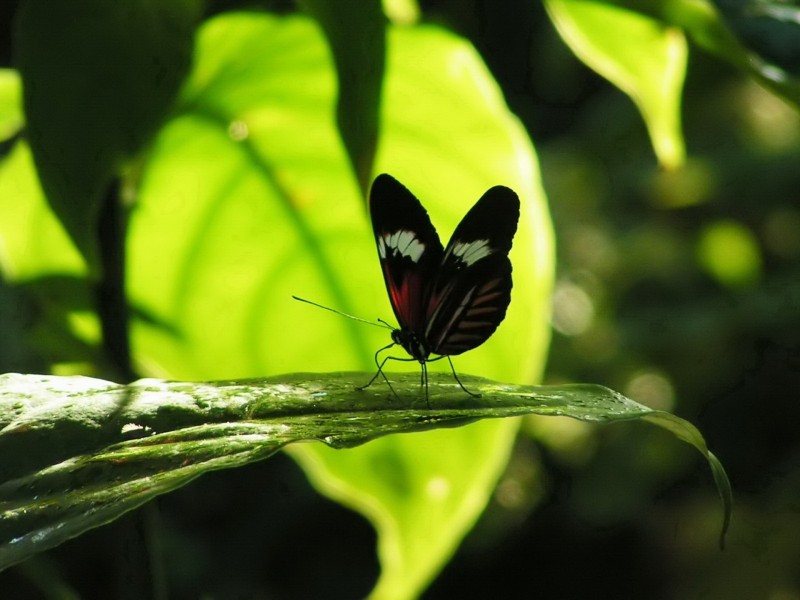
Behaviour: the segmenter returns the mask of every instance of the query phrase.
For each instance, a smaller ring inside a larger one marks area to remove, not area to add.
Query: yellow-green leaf
[[[680,115],[681,98],[687,60],[687,45],[682,31],[639,13],[600,1],[586,0],[546,0],[545,5],[562,38],[582,61],[627,94],[636,104],[646,123],[655,152],[661,165],[669,170],[682,164],[685,154]]]

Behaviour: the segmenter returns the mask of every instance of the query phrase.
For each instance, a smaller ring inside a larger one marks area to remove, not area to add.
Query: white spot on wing
[[[456,242],[452,247],[451,252],[468,266],[472,265],[479,260],[488,256],[493,252],[488,239],[480,239],[468,243],[462,242]]]
[[[418,262],[425,249],[424,245],[416,236],[414,232],[406,230],[399,230],[392,233],[386,233],[378,238],[378,249],[380,258],[385,259],[388,253],[397,254],[410,259],[414,263]]]

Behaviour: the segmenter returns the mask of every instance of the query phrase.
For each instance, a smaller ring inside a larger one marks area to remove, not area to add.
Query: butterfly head
[[[409,329],[394,329],[391,335],[392,341],[396,344],[400,345],[408,354],[421,363],[426,362],[431,353],[431,350],[423,337],[419,336],[413,331]]]

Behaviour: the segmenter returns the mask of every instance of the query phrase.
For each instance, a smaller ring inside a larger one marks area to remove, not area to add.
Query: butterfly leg
[[[421,366],[421,387],[423,387],[425,392],[425,397],[427,408],[429,409],[431,408],[429,400],[428,385],[428,373],[426,361],[420,362]]]
[[[410,358],[402,358],[391,356],[387,356],[379,361],[379,356],[381,352],[389,349],[396,344],[392,343],[378,350],[375,354],[374,360],[378,369],[374,376],[365,385],[355,388],[360,391],[365,389],[374,383],[378,376],[382,376],[384,380],[394,396],[400,401],[400,398],[385,374],[383,368],[388,360],[394,360],[404,362],[416,361],[418,359]],[[422,361],[421,386],[424,386],[426,394],[426,405],[430,408],[428,397],[428,375],[426,365]]]
[[[465,387],[458,377],[455,370],[450,356],[447,356],[447,358],[451,368],[451,370],[455,379],[463,391],[464,391],[469,395],[477,398],[482,395],[478,393],[477,394],[472,392],[465,388]]]
[[[397,344],[393,343],[378,350],[374,356],[374,361],[378,369],[374,376],[365,385],[357,387],[356,389],[361,391],[372,385],[379,375],[383,376],[383,377],[393,394],[399,399],[399,397],[392,387],[388,379],[383,371],[383,366],[390,357],[388,356],[379,362],[378,356],[379,358],[380,353],[391,348]]]
[[[390,356],[386,356],[381,362],[378,357],[379,357],[380,353],[391,348],[397,344],[393,343],[379,349],[375,354],[374,360],[378,370],[372,378],[365,385],[355,388],[358,390],[363,390],[372,385],[379,375],[383,377],[384,380],[394,396],[400,401],[400,397],[394,389],[384,372],[383,367],[388,360],[407,361],[416,360],[414,359],[407,359]]]

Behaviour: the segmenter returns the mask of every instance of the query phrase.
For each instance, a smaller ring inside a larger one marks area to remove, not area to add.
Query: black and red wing
[[[417,198],[404,186],[388,174],[380,174],[373,183],[370,192],[370,212],[381,265],[390,301],[401,330],[410,331],[422,340],[426,323],[426,311],[425,300],[428,288],[434,280],[443,257],[444,249],[426,211]]]
[[[429,283],[430,289],[426,294],[424,337],[431,352],[441,355],[457,355],[479,346],[491,336],[505,316],[510,301],[512,267],[508,256],[519,218],[519,199],[513,191],[503,186],[495,186],[487,191],[464,217],[453,234],[443,254],[434,280]]]

